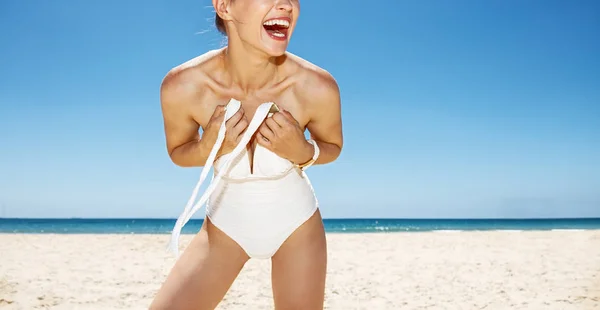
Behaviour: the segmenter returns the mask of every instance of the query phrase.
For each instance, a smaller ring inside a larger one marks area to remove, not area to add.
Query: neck
[[[244,97],[251,93],[264,87],[276,78],[277,74],[277,67],[275,59],[264,55],[250,48],[247,48],[241,44],[229,44],[225,50],[224,63],[225,69],[231,79],[231,86],[241,92]]]

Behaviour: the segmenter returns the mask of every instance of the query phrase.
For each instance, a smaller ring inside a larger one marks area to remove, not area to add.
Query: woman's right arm
[[[210,130],[213,124],[219,124],[224,114],[220,109],[216,109],[205,129],[201,139],[198,132],[200,126],[192,116],[192,104],[197,104],[198,94],[197,84],[188,81],[182,76],[185,72],[175,72],[173,71],[166,75],[161,85],[160,96],[167,150],[172,162],[181,167],[188,167],[203,166],[216,139],[216,135],[212,134],[215,130]]]

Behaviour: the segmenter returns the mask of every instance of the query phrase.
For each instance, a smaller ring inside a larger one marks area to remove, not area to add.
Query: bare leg
[[[327,251],[325,233],[319,210],[314,215],[291,235],[272,258],[272,283],[275,308],[289,310],[295,309],[310,310],[323,310],[327,262]]]
[[[182,310],[186,309],[203,310],[212,310],[218,305],[249,258],[241,247],[206,219],[200,231],[194,238],[175,264],[156,296],[150,307],[151,310]]]

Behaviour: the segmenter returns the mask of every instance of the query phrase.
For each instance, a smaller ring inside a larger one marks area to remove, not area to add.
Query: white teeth
[[[289,27],[289,21],[285,20],[275,19],[274,20],[270,20],[265,22],[263,25],[269,26],[278,25],[287,28]]]
[[[285,35],[283,33],[277,32],[273,32],[272,35],[279,37],[284,37]]]

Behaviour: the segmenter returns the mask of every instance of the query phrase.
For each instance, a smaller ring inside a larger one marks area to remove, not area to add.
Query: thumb
[[[297,125],[299,125],[298,121],[294,118],[292,114],[287,110],[282,110],[281,112],[291,121]]]
[[[217,119],[224,115],[226,105],[217,105],[214,110],[211,118],[213,119]]]

